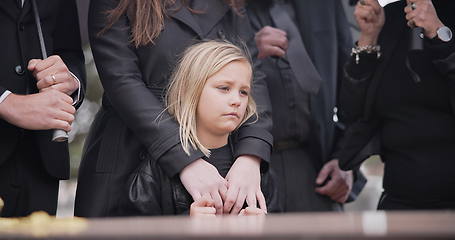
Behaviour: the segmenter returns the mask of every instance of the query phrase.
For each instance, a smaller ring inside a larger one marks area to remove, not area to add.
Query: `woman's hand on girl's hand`
[[[237,215],[243,207],[245,200],[246,200],[248,206],[256,208],[259,201],[260,210],[267,211],[265,199],[262,193],[260,184],[261,180],[260,171],[260,159],[254,156],[245,155],[238,157],[229,171],[226,177],[228,184],[228,190],[224,198],[224,213],[229,213]]]
[[[215,204],[209,194],[205,194],[198,200],[192,203],[190,209],[190,216],[196,216],[194,217],[203,216],[207,216],[214,217],[216,213]]]
[[[214,166],[202,159],[199,159],[194,162],[190,164],[183,169],[180,174],[180,179],[183,184],[192,197],[195,202],[198,202],[202,196],[206,195],[210,196],[214,203],[214,206],[216,210],[216,214],[223,214],[223,198],[227,191],[227,181],[220,175],[218,171]]]

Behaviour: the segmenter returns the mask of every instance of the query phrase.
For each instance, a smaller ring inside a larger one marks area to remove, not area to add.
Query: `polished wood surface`
[[[58,239],[191,239],[455,239],[455,212],[362,212],[357,213],[319,213],[271,215],[264,217],[227,217],[205,218],[174,217],[122,218],[93,219],[87,220],[78,219],[72,224],[67,220],[56,220],[34,226],[30,225],[20,228],[9,228],[0,222],[0,239],[31,239],[35,238]]]

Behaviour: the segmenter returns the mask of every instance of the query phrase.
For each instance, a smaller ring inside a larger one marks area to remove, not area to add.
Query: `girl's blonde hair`
[[[248,63],[252,71],[250,58],[245,51],[231,43],[218,41],[207,41],[193,45],[186,50],[172,74],[170,84],[166,95],[165,102],[168,112],[176,119],[179,124],[179,130],[181,143],[185,152],[190,156],[190,147],[201,150],[207,157],[210,156],[210,151],[202,145],[197,136],[196,116],[197,108],[202,91],[208,78],[209,78],[231,62],[236,61],[242,61]],[[248,99],[248,103],[244,117],[239,125],[242,124],[254,114],[257,118],[256,105],[250,94]]]

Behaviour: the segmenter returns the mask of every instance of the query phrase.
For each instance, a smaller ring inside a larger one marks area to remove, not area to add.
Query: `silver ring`
[[[55,85],[57,83],[56,78],[54,74],[52,74],[51,77],[52,81],[52,85]]]
[[[414,10],[416,9],[416,4],[417,3],[413,2],[411,4],[411,9]]]

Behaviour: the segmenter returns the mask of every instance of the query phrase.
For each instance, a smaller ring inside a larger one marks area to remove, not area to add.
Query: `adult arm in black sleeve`
[[[89,17],[89,35],[93,53],[102,84],[106,95],[115,111],[122,120],[134,133],[141,143],[145,145],[153,159],[159,159],[160,165],[168,176],[173,176],[181,171],[184,167],[203,156],[200,151],[193,151],[190,158],[182,149],[179,138],[178,124],[164,111],[164,107],[145,85],[139,66],[139,60],[136,54],[136,50],[130,43],[130,36],[129,25],[127,17],[123,16],[117,21],[108,30],[101,34],[99,33],[106,27],[106,11],[115,8],[118,1],[110,0],[91,1]],[[161,114],[161,119],[158,123],[157,117]]]
[[[338,87],[344,78],[345,69],[344,67],[349,60],[351,59],[350,52],[353,42],[352,37],[347,19],[345,13],[344,9],[341,3],[337,1],[336,5],[336,9],[340,10],[335,13],[337,14],[336,21],[337,25],[338,47],[338,69],[337,73],[338,77]],[[350,202],[354,201],[363,189],[366,183],[366,179],[360,170],[360,166],[352,169],[353,178],[353,182],[352,186],[351,191],[346,202]],[[337,142],[342,138],[345,128],[344,123],[340,121],[336,123],[337,130],[336,128],[335,144],[334,148],[336,153]],[[332,159],[337,159],[336,154],[332,155]]]

